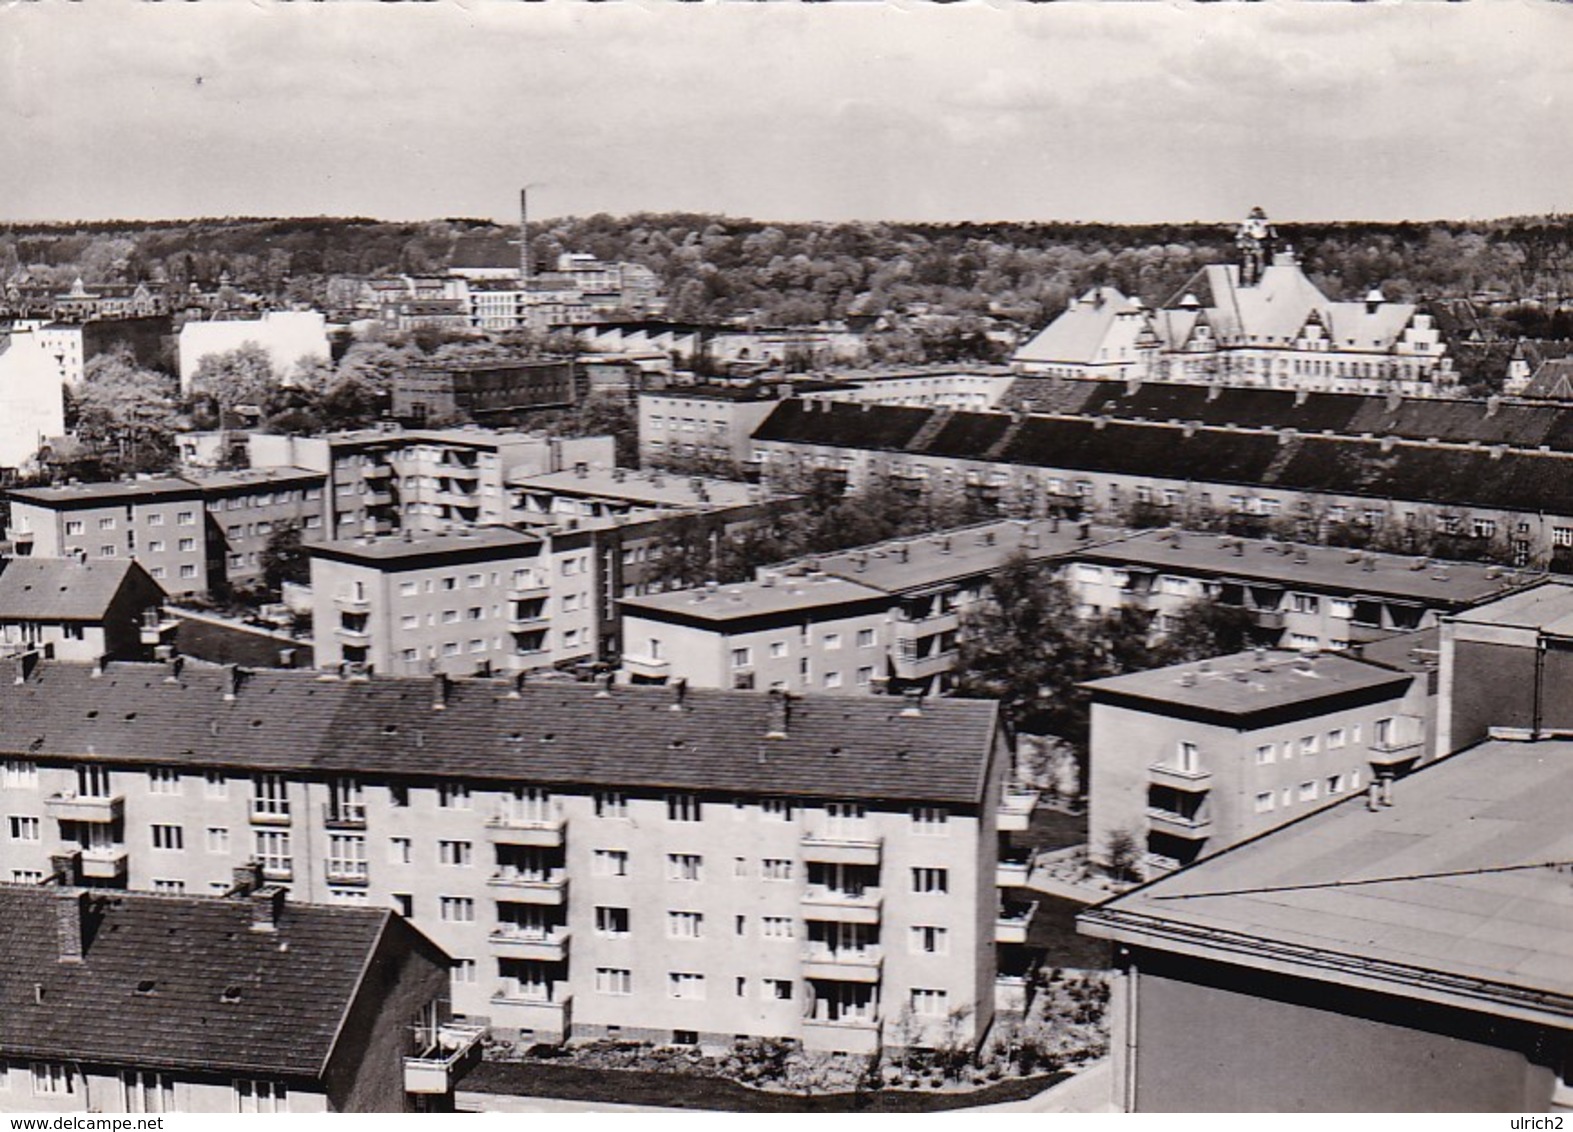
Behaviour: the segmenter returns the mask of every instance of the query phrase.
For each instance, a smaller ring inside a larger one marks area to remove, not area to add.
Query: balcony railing
[[[1000,860],[996,866],[996,887],[1006,888],[1021,887],[1026,886],[1030,877],[1031,867],[1030,862],[1025,860]]]
[[[882,1045],[882,1021],[871,1012],[868,1016],[847,1015],[834,1019],[805,1014],[802,1022],[803,1046],[811,1050],[869,1054],[879,1051]]]
[[[1002,832],[1023,831],[1028,829],[1031,817],[1039,798],[1039,792],[1017,787],[1009,787],[1005,792],[997,812],[997,829]]]
[[[487,820],[485,826],[489,840],[501,844],[552,848],[564,845],[566,820],[560,815],[529,816],[522,814],[512,814],[505,811],[497,814]]]
[[[1187,840],[1203,840],[1210,835],[1211,821],[1210,817],[1198,814],[1188,815],[1149,806],[1147,813],[1147,818],[1151,831]]]
[[[555,927],[548,930],[521,928],[505,924],[488,937],[498,958],[542,961],[547,962],[562,962],[567,959],[571,934],[566,927]]]
[[[366,809],[364,803],[323,803],[324,826],[329,829],[362,830],[366,828]]]
[[[480,1025],[449,1023],[438,1028],[434,1042],[420,1054],[404,1058],[404,1073],[405,1091],[413,1094],[440,1095],[450,1093],[459,1079],[481,1061],[481,1043],[488,1029]]]
[[[111,824],[123,820],[124,794],[102,796],[94,795],[78,795],[73,793],[61,792],[45,798],[45,810],[49,816],[58,820],[94,824]]]
[[[1199,769],[1184,769],[1161,763],[1154,763],[1149,768],[1149,780],[1152,784],[1168,787],[1178,791],[1195,793],[1204,792],[1210,789],[1212,775],[1210,771]]]
[[[1369,761],[1374,765],[1380,767],[1388,767],[1418,758],[1424,753],[1425,741],[1422,737],[1406,740],[1394,740],[1371,744],[1369,751]]]
[[[821,829],[805,833],[801,840],[801,850],[805,861],[872,866],[877,867],[880,863],[883,839],[866,831]]]
[[[997,914],[995,939],[998,944],[1023,944],[1027,942],[1029,927],[1038,907],[1037,901],[1026,904],[1008,904],[1003,906]]]
[[[853,923],[878,923],[882,904],[882,890],[875,888],[856,890],[836,889],[821,885],[809,885],[802,896],[801,902],[807,918]]]
[[[280,808],[264,808],[253,805],[249,811],[249,819],[252,825],[268,825],[285,826],[290,825],[292,820],[290,811],[287,806]]]
[[[663,679],[669,675],[671,666],[667,659],[625,654],[622,659],[623,666],[630,676],[645,679]]]
[[[325,874],[328,882],[337,885],[365,886],[369,884],[369,871],[366,861],[328,860],[325,865]]]
[[[334,605],[345,612],[356,613],[369,613],[371,606],[370,600],[364,596],[359,596],[344,594],[337,594],[333,596]]]
[[[504,983],[490,999],[494,1009],[492,1019],[494,1025],[533,1031],[545,1034],[566,1035],[571,1028],[572,1016],[572,996],[554,986],[545,988],[538,995],[535,988],[527,988]]]
[[[569,882],[560,869],[547,874],[510,872],[499,869],[487,882],[490,887],[506,889],[509,894],[507,899],[514,902],[556,906],[565,902]]]
[[[115,847],[82,849],[80,863],[82,878],[90,880],[120,881],[126,877],[128,865],[128,851],[123,847]]]
[[[883,961],[883,951],[877,945],[860,948],[832,948],[822,945],[809,944],[802,952],[802,973],[805,978],[874,983],[879,980]]]

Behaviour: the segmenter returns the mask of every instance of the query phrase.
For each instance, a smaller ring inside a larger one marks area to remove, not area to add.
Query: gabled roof
[[[1395,783],[1393,805],[1370,812],[1359,794],[1083,913],[1080,930],[1099,937],[1411,997],[1566,1024],[1573,1018],[1573,895],[1563,863],[1573,859],[1573,836],[1566,819],[1566,800],[1573,795],[1573,742],[1490,742],[1440,760]]]
[[[1113,287],[1105,286],[1091,289],[1074,302],[1042,331],[1017,351],[1012,360],[1018,362],[1086,364],[1112,360],[1101,354],[1106,348],[1116,352],[1119,347],[1131,348],[1147,323],[1138,303]]]
[[[1534,372],[1528,385],[1523,392],[1524,397],[1566,400],[1573,400],[1573,357],[1542,361]]]
[[[1336,302],[1328,305],[1327,332],[1335,349],[1373,350],[1389,350],[1396,344],[1417,313],[1415,303],[1379,302]]]
[[[0,885],[0,1049],[5,1055],[87,1063],[277,1077],[320,1077],[333,1051],[342,1018],[359,992],[366,970],[393,915],[388,910],[287,904],[274,932],[253,931],[250,901],[93,890],[84,916],[86,947],[82,963],[61,963],[56,911],[67,891],[38,886]]]
[[[157,591],[161,587],[135,562],[128,559],[104,559],[81,562],[73,559],[23,557],[10,560],[0,577],[0,621],[101,621],[129,580],[134,578],[144,590]]]
[[[792,701],[786,739],[764,739],[770,729],[771,699],[764,693],[689,689],[679,711],[671,688],[619,686],[608,695],[589,683],[527,683],[516,691],[506,680],[454,681],[443,711],[433,710],[433,681],[418,678],[324,679],[307,670],[260,670],[245,676],[233,700],[226,700],[226,672],[189,666],[172,682],[157,664],[112,663],[95,679],[90,665],[44,660],[24,683],[0,682],[0,753],[134,765],[170,765],[295,772],[618,787],[980,803],[996,731],[996,702],[947,698],[928,700],[914,717],[897,697],[806,696]]]

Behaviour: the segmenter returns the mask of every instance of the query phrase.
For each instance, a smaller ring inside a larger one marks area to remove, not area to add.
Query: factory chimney
[[[522,286],[527,289],[531,275],[531,259],[528,240],[528,210],[527,199],[528,189],[523,187],[520,191],[520,273]]]

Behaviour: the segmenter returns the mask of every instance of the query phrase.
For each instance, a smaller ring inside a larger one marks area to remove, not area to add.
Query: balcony
[[[365,468],[362,474],[365,480],[370,481],[386,480],[393,475],[393,469],[390,465],[382,464],[375,464]]]
[[[396,502],[391,490],[384,488],[374,488],[365,495],[364,500],[367,507],[380,507],[391,506]]]
[[[371,606],[369,599],[363,596],[357,596],[342,594],[336,594],[333,598],[334,605],[345,612],[363,614],[369,613]]]
[[[1425,742],[1423,738],[1416,738],[1409,740],[1394,740],[1372,744],[1369,749],[1369,760],[1372,765],[1379,768],[1389,768],[1413,761],[1424,754]]]
[[[169,638],[179,627],[179,620],[159,609],[150,609],[143,615],[139,630],[139,638],[142,645],[155,647],[169,642]]]
[[[480,473],[478,467],[459,464],[444,464],[439,467],[439,474],[444,475],[456,481],[461,481],[465,483],[474,483],[478,478]]]
[[[111,824],[123,820],[124,798],[122,794],[107,796],[89,796],[63,792],[52,795],[45,799],[45,809],[48,816],[63,822],[67,821],[94,824]]]
[[[526,989],[503,984],[490,1000],[494,1009],[492,1025],[553,1035],[565,1036],[571,1027],[572,1009],[572,995],[561,994],[554,997],[547,993],[527,993]]]
[[[564,962],[568,957],[570,933],[566,928],[558,927],[548,931],[528,930],[508,930],[507,925],[490,935],[489,940],[496,956],[501,959],[532,960],[550,962]]]
[[[654,681],[666,679],[669,675],[671,666],[669,660],[656,658],[625,654],[622,659],[623,668],[631,678]]]
[[[550,616],[546,603],[542,602],[537,604],[533,603],[522,608],[517,604],[511,604],[507,616],[508,627],[513,631],[521,631],[541,628],[549,622]]]
[[[922,680],[951,671],[954,667],[958,652],[954,647],[938,651],[922,657],[909,657],[898,651],[892,661],[896,678],[907,680]]]
[[[1278,631],[1285,627],[1285,614],[1283,610],[1275,609],[1252,609],[1252,613],[1254,621],[1257,627],[1265,630]]]
[[[806,861],[869,866],[876,867],[880,864],[883,838],[847,831],[812,831],[804,834],[801,840],[801,852]]]
[[[1018,788],[1007,788],[997,812],[997,829],[1001,832],[1021,832],[1028,830],[1031,817],[1039,798],[1039,792]]]
[[[557,848],[564,845],[566,821],[561,816],[536,818],[499,814],[487,820],[485,827],[488,839],[494,843],[521,846]]]
[[[1026,944],[1031,921],[1038,907],[1037,901],[1025,904],[1008,903],[1001,907],[996,919],[995,942],[999,944]]]
[[[348,644],[360,646],[369,646],[371,642],[371,634],[367,628],[352,628],[341,625],[334,628],[334,635]]]
[[[1030,862],[1023,860],[1000,860],[996,866],[996,887],[1003,888],[1025,887],[1030,877],[1031,867]]]
[[[562,906],[567,900],[568,880],[558,870],[546,876],[498,871],[486,882],[490,887],[505,890],[507,894],[506,899],[511,902],[551,906]]]
[[[806,918],[851,923],[875,924],[879,922],[882,904],[882,890],[870,888],[857,892],[809,884],[800,901]]]
[[[861,1054],[874,1054],[882,1048],[882,1023],[878,1018],[849,1017],[833,1020],[805,1015],[803,1019],[802,1036],[803,1046],[807,1050]]]
[[[548,596],[549,584],[545,578],[534,576],[528,576],[521,579],[516,579],[510,584],[506,594],[507,600],[515,602],[520,601],[539,600]]]
[[[847,982],[877,983],[880,978],[883,959],[881,948],[871,946],[861,949],[837,949],[811,945],[802,952],[802,973],[805,978],[824,979]]]
[[[254,825],[281,826],[289,826],[292,820],[291,814],[287,806],[280,808],[260,808],[254,805],[249,812],[250,823]]]
[[[364,887],[369,885],[369,871],[366,863],[362,861],[339,861],[329,860],[325,866],[325,876],[329,884],[340,886]]]
[[[1171,811],[1150,807],[1145,811],[1151,832],[1163,834],[1184,840],[1203,841],[1210,835],[1211,819],[1203,815],[1185,815]]]
[[[6,536],[19,550],[25,547],[31,547],[35,539],[35,532],[28,530],[19,530],[15,528],[7,528]]]
[[[920,638],[944,632],[958,632],[960,627],[960,612],[953,609],[922,616],[904,615],[905,619],[898,622],[895,627],[895,638],[899,645],[904,642],[914,642]]]
[[[438,1028],[434,1042],[422,1054],[404,1058],[404,1086],[407,1093],[429,1095],[445,1095],[452,1092],[458,1080],[480,1063],[482,1056],[481,1042],[487,1032],[486,1026],[455,1023],[448,1023]]]
[[[81,876],[85,880],[121,882],[126,879],[128,867],[128,851],[122,847],[82,849],[80,862]]]
[[[365,804],[344,804],[324,803],[322,807],[324,827],[331,830],[363,830],[367,827]]]
[[[1163,786],[1177,791],[1189,793],[1202,793],[1211,789],[1211,771],[1201,770],[1186,770],[1162,763],[1149,766],[1149,782],[1153,785]]]

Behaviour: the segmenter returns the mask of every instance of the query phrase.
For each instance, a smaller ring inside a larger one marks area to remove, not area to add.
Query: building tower
[[[1276,232],[1268,220],[1265,211],[1256,206],[1236,231],[1236,246],[1240,254],[1240,286],[1252,286],[1260,282],[1265,266],[1272,262],[1273,246],[1276,240]]]

